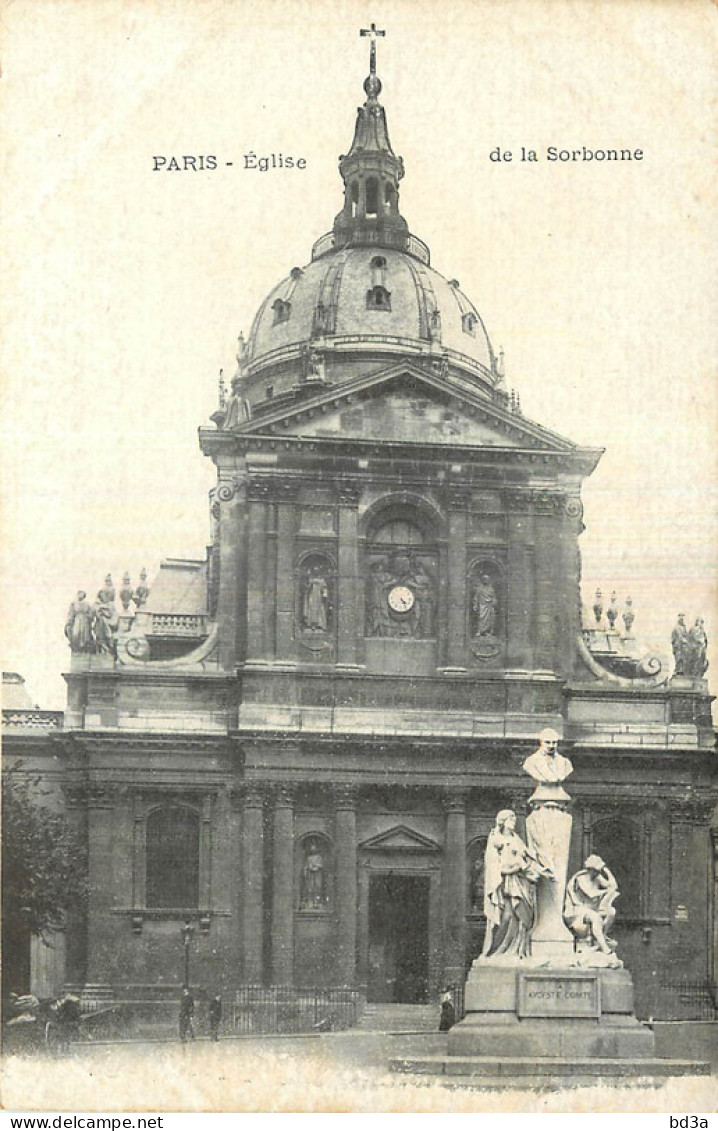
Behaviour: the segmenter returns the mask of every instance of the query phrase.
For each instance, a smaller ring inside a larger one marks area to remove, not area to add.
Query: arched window
[[[423,544],[424,538],[421,529],[412,522],[401,519],[392,519],[377,527],[373,534],[372,541],[381,544],[402,546]]]
[[[462,315],[462,327],[464,332],[475,336],[478,319],[471,311]]]
[[[594,825],[591,831],[591,852],[601,856],[616,879],[620,893],[616,906],[619,921],[623,918],[640,918],[643,906],[642,891],[641,832],[637,825],[628,818],[618,817],[600,821]]]
[[[178,806],[165,806],[150,813],[147,822],[146,851],[146,905],[150,908],[197,908],[199,903],[199,818],[197,813],[187,808]]]
[[[366,215],[371,218],[376,217],[378,210],[378,184],[376,178],[369,178],[366,183]]]

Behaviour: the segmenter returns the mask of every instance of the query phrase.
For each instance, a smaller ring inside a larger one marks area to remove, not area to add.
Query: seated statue
[[[577,940],[579,952],[587,950],[604,965],[606,958],[611,959],[610,965],[621,965],[615,954],[616,942],[608,936],[616,916],[614,904],[620,893],[615,878],[599,855],[591,855],[585,860],[584,868],[576,873],[567,884],[564,909],[565,921]]]

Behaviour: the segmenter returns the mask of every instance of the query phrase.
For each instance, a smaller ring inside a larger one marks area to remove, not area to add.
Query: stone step
[[[701,1076],[710,1074],[710,1063],[701,1061],[654,1058],[569,1058],[555,1057],[535,1058],[439,1056],[392,1058],[389,1062],[390,1071],[418,1075],[441,1076],[447,1079],[459,1078],[463,1081],[469,1078],[479,1084],[507,1087],[515,1082],[524,1086],[594,1084],[617,1080],[654,1081],[679,1076]]]
[[[433,1004],[379,1003],[367,1003],[356,1028],[366,1031],[397,1032],[431,1032],[437,1030],[439,1018],[439,1007]]]

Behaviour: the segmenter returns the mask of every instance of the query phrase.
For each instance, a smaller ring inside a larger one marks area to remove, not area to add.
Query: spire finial
[[[360,29],[360,37],[370,37],[370,76],[376,76],[376,38],[386,36],[385,30],[376,29],[376,24],[372,23],[369,29]]]

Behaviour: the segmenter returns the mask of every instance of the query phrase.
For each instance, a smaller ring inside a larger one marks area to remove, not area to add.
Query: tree
[[[2,901],[3,969],[5,989],[26,990],[28,953],[30,935],[37,935],[47,942],[46,934],[64,927],[67,908],[83,898],[85,890],[85,864],[82,846],[63,813],[55,811],[43,803],[39,777],[24,770],[18,762],[11,770],[3,773],[2,808]]]

